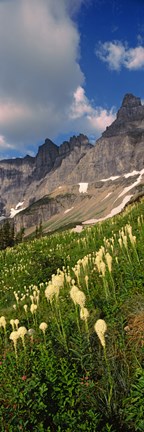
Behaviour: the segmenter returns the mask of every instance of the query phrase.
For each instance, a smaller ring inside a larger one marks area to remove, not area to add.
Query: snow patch
[[[103,198],[102,202],[103,201],[107,198],[113,193],[111,192],[110,192]]]
[[[119,213],[120,213],[120,212],[124,207],[133,195],[129,195],[125,196],[121,204],[113,209],[111,211],[108,215],[103,218],[97,219],[91,219],[84,222],[82,223],[85,224],[92,224],[96,223],[100,221],[103,221],[114,216]]]
[[[86,193],[88,188],[88,183],[78,183],[79,185],[79,192],[82,193]]]
[[[60,189],[63,187],[61,186],[57,187]]]
[[[130,190],[132,189],[139,184],[141,180],[144,173],[144,169],[143,169],[140,171],[136,173],[140,174],[136,181],[131,185],[127,187],[125,187],[123,191],[119,194],[118,198],[122,196]]]
[[[16,210],[24,204],[24,200],[23,202],[20,202],[16,205],[15,210]]]
[[[24,200],[23,202],[19,202],[16,206],[15,208],[11,208],[10,211],[10,218],[12,218],[18,213],[25,209],[25,207],[22,207],[24,203]],[[23,208],[20,208],[21,207]]]
[[[125,178],[127,178],[131,176],[133,176],[137,174],[141,174],[139,173],[141,172],[134,170],[132,172],[125,174],[124,175]]]
[[[112,181],[117,179],[121,176],[112,176],[110,177],[105,179],[101,179],[100,181],[105,182],[111,180],[112,180]]]
[[[72,210],[74,207],[71,207],[71,208],[64,211],[64,215],[65,214]]]

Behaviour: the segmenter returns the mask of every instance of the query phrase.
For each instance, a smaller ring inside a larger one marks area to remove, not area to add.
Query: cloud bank
[[[110,110],[102,108],[103,107],[93,107],[89,100],[88,99],[85,94],[84,88],[80,86],[75,90],[73,101],[70,112],[70,117],[73,122],[74,122],[74,126],[75,128],[80,127],[80,126],[83,121],[83,132],[93,135],[98,135],[105,130],[107,126],[108,126],[115,120],[116,116],[116,114],[114,108],[110,109]]]
[[[73,18],[83,3],[87,3],[91,0],[0,0],[0,61],[1,65],[0,94],[0,149],[4,154],[4,150],[14,148],[25,152],[28,148],[47,136],[53,140],[61,133],[67,133],[75,128],[78,132],[89,131],[96,134],[100,129],[104,130],[113,117],[112,112],[109,113],[101,108],[94,110],[85,95],[83,88],[85,77],[79,65],[80,45],[80,35]]]
[[[129,48],[127,42],[123,43],[120,41],[109,41],[104,43],[100,42],[99,41],[98,47],[97,47],[95,52],[97,57],[101,60],[106,63],[111,70],[115,70],[117,71],[121,70],[122,66],[129,70],[136,70],[143,69],[144,67],[144,46],[140,45],[134,48]]]

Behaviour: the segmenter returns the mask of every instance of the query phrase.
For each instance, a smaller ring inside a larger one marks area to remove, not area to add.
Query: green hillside
[[[0,252],[0,394],[0,431],[5,432],[45,432],[62,431],[73,432],[83,431],[90,432],[144,431],[144,425],[144,225],[144,198],[140,202],[131,204],[122,214],[91,227],[85,228],[80,234],[69,230],[19,244]]]

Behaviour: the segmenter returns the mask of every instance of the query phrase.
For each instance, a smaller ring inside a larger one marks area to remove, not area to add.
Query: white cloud
[[[78,129],[82,126],[81,125],[83,121],[83,132],[93,135],[96,137],[102,132],[104,131],[106,127],[110,125],[115,119],[116,118],[116,114],[113,108],[109,110],[101,107],[93,107],[92,102],[91,104],[85,94],[84,87],[83,89],[80,85],[75,92],[74,94],[74,98],[69,115],[70,119],[73,120],[75,129],[79,130]]]
[[[61,133],[82,132],[92,136],[94,140],[115,118],[114,111],[94,106],[88,99],[82,86],[85,79],[79,65],[80,45],[80,35],[73,18],[83,4],[89,4],[92,0],[10,0],[0,1],[0,59],[1,63],[0,80],[0,142],[1,158],[4,154],[8,155],[8,151],[14,149],[24,154],[30,150],[33,155],[33,149],[37,142],[48,137],[54,140]]]
[[[0,49],[1,69],[0,92],[0,135],[5,137],[5,143],[10,141],[14,148],[23,147],[35,142],[47,136],[52,137],[63,131],[67,111],[72,102],[73,94],[76,88],[84,82],[84,76],[79,66],[79,49],[80,37],[77,28],[70,16],[77,11],[83,0],[74,1],[72,8],[69,0],[12,0],[8,0],[4,2],[0,2]]]
[[[99,42],[99,44],[97,48],[96,49],[96,56],[100,58],[103,62],[106,62],[111,70],[115,70],[119,71],[123,66],[127,69],[132,70],[144,69],[144,47],[140,45],[134,48],[129,48],[127,42],[123,43],[120,41],[109,41],[104,43]]]

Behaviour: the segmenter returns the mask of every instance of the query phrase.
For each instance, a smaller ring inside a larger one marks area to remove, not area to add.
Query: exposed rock
[[[72,137],[69,142],[65,142],[59,147],[50,140],[46,139],[44,144],[39,147],[36,157],[27,156],[23,158],[19,158],[0,161],[0,200],[1,204],[0,207],[2,211],[5,206],[5,211],[8,217],[11,208],[16,206],[19,201],[24,201],[24,206],[27,207],[31,202],[31,200],[35,201],[50,192],[62,182],[63,182],[67,175],[71,173],[79,161],[93,146],[89,143],[88,138],[84,135],[81,134],[77,137]]]
[[[140,97],[136,97],[131,94],[126,94],[124,97],[121,108],[118,111],[116,120],[110,126],[106,128],[106,130],[102,135],[102,137],[109,137],[124,134],[127,132],[132,131],[138,128],[139,129],[144,129],[144,107],[141,103]]]
[[[24,207],[31,209],[31,205],[56,189],[64,186],[77,188],[76,195],[79,203],[78,183],[83,182],[91,184],[97,183],[96,190],[103,188],[100,180],[108,178],[112,176],[121,176],[125,173],[142,170],[144,165],[144,107],[141,103],[140,98],[136,97],[131,94],[126,94],[123,100],[122,105],[117,114],[116,120],[111,124],[97,141],[95,146],[89,143],[88,138],[84,135],[74,136],[68,141],[64,141],[59,147],[50,140],[46,139],[44,144],[39,147],[36,157],[27,156],[23,158],[19,158],[0,161],[0,217],[2,214],[9,216],[11,207],[15,208],[19,202],[24,202]],[[45,220],[60,211],[65,202],[70,208],[73,203],[73,199],[69,198],[69,203],[61,196],[60,201],[51,202],[45,205],[40,202],[33,206],[33,212],[19,213],[16,217],[19,224],[21,220],[28,226],[39,223],[39,217]],[[38,206],[41,206],[42,211],[38,211]]]

